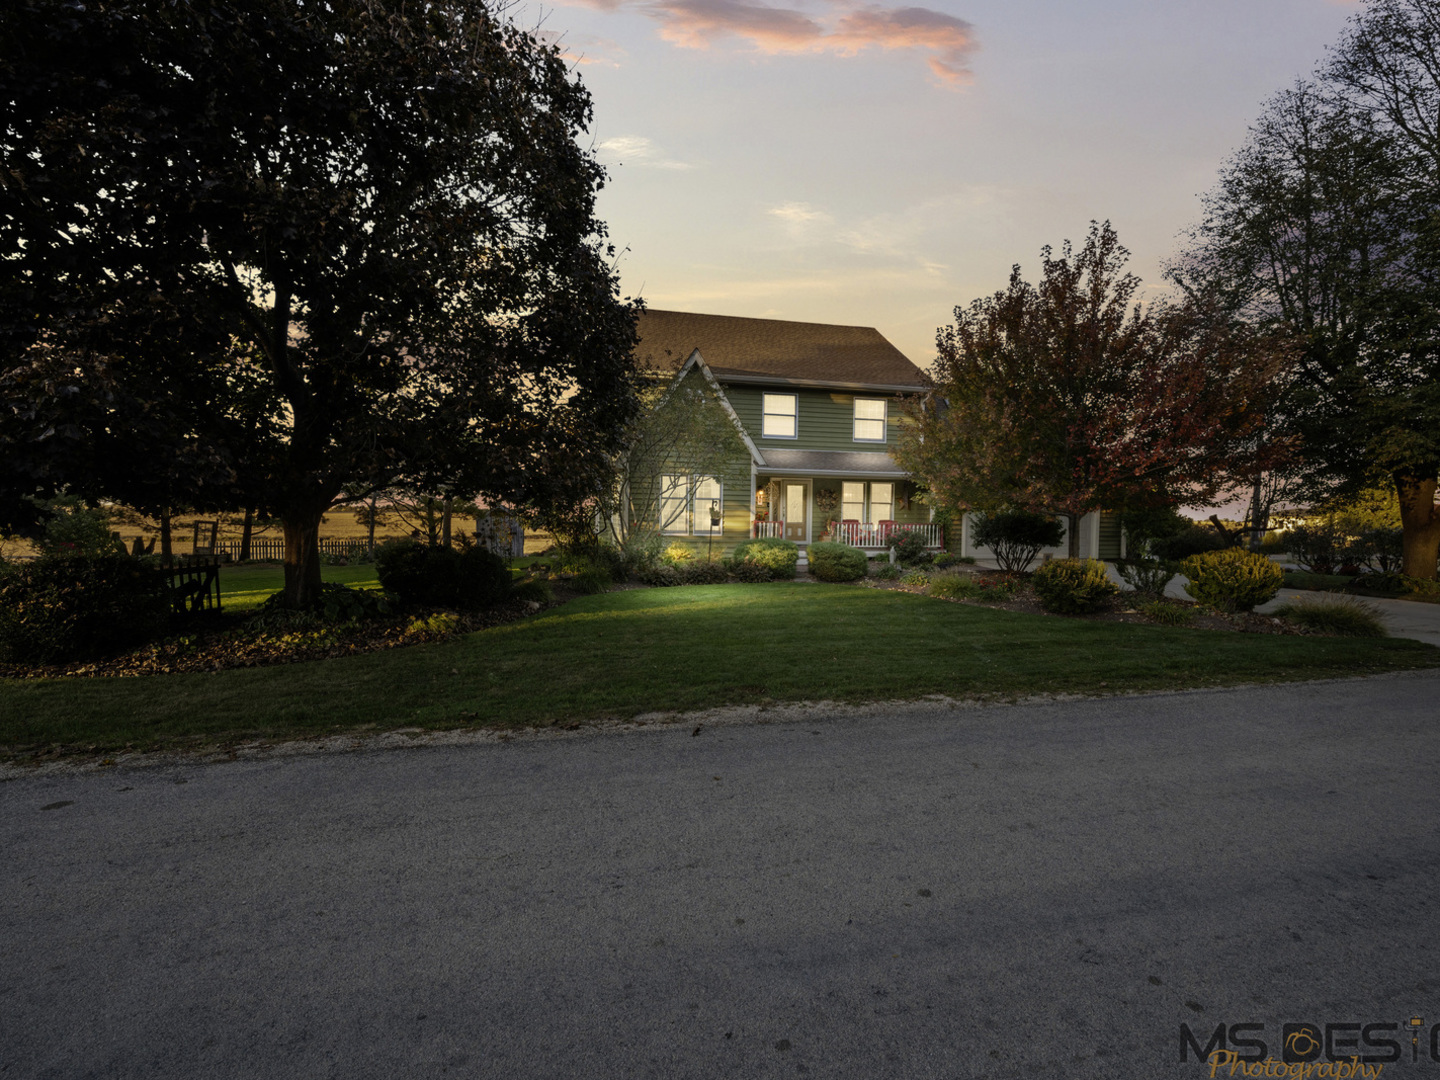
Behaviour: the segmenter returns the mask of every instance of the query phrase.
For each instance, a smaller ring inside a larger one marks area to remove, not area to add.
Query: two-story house
[[[679,384],[702,379],[716,402],[731,418],[737,437],[732,446],[717,446],[708,461],[695,461],[663,476],[661,514],[668,535],[730,546],[748,537],[783,537],[805,545],[826,535],[871,550],[884,548],[888,532],[903,526],[923,530],[930,547],[943,547],[944,530],[914,497],[916,486],[891,456],[902,420],[899,399],[927,388],[921,371],[873,328],[648,310],[639,317],[636,358],[641,368]],[[720,523],[712,525],[712,506]]]
[[[921,531],[929,548],[985,558],[992,553],[973,544],[968,516],[948,529],[934,519],[932,508],[916,500],[917,485],[892,457],[904,419],[900,405],[903,397],[926,391],[923,373],[874,328],[648,310],[638,318],[637,366],[674,386],[704,388],[713,404],[727,415],[734,438],[720,438],[704,453],[672,463],[659,478],[662,530],[673,540],[711,548],[717,555],[750,537],[783,537],[805,546],[824,537],[874,551],[885,549],[889,534],[899,527]],[[1117,517],[1090,513],[1079,522],[1081,555],[1116,559],[1122,551]],[[1065,555],[1064,543],[1049,554]]]

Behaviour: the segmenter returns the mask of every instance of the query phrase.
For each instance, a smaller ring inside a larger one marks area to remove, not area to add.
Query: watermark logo
[[[1337,1080],[1369,1080],[1380,1075],[1386,1065],[1427,1063],[1440,1064],[1440,1022],[1426,1027],[1423,1017],[1413,1016],[1404,1021],[1342,1022],[1286,1022],[1276,1031],[1259,1022],[1219,1024],[1212,1030],[1196,1032],[1188,1024],[1180,1024],[1179,1060],[1208,1066],[1208,1076],[1281,1077],[1302,1080],[1333,1078]]]

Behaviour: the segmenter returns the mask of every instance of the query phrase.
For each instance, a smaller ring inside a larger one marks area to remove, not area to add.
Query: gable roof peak
[[[928,385],[922,372],[874,328],[668,311],[648,309],[639,315],[636,363],[644,370],[668,373],[687,360],[698,347],[709,369],[720,379],[791,382],[820,385],[920,389]]]

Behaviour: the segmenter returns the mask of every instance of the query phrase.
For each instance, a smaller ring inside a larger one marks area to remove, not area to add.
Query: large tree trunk
[[[172,558],[172,537],[170,508],[165,508],[160,515],[160,534],[162,562],[166,565],[170,565]]]
[[[1402,572],[1410,577],[1434,580],[1437,574],[1437,554],[1440,550],[1440,509],[1435,503],[1437,480],[1434,475],[1425,478],[1396,474],[1395,479],[1399,501],[1403,533],[1403,557]]]
[[[324,507],[318,506],[312,509],[286,510],[283,519],[283,531],[285,542],[285,607],[296,610],[307,609],[317,604],[320,596],[321,572],[318,544],[318,534]]]
[[[1072,559],[1078,559],[1080,552],[1080,533],[1079,526],[1081,518],[1079,514],[1072,513],[1065,515],[1067,530],[1068,557]]]
[[[1263,475],[1257,474],[1253,487],[1250,514],[1251,533],[1250,544],[1250,550],[1257,551],[1261,549],[1268,526],[1268,508],[1264,505],[1263,496]]]

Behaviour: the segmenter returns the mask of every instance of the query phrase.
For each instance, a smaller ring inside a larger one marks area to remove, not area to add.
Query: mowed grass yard
[[[251,740],[397,728],[512,727],[728,705],[815,700],[858,702],[949,696],[1014,696],[1048,692],[1098,693],[1338,676],[1440,666],[1440,649],[1419,642],[1263,635],[1097,622],[1006,612],[900,592],[831,585],[790,583],[633,590],[581,598],[535,617],[443,642],[320,662],[202,674],[120,679],[78,679],[0,683],[0,744],[15,750],[58,745],[102,749]]]

